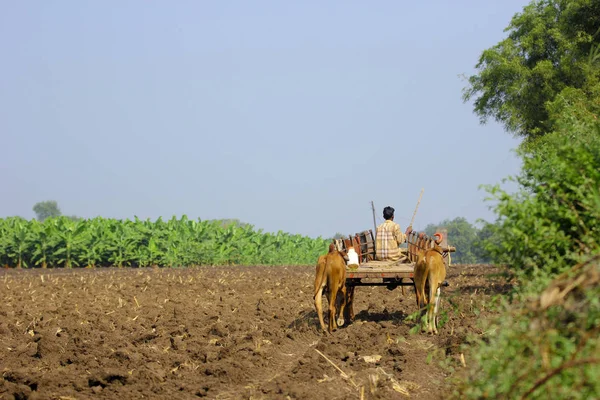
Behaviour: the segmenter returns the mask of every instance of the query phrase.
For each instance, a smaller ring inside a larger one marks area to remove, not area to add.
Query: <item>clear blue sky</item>
[[[64,214],[86,217],[152,218],[186,214],[192,219],[237,218],[269,232],[278,230],[312,236],[354,233],[372,227],[370,200],[374,201],[380,221],[382,206],[393,205],[403,230],[411,217],[421,188],[426,189],[415,221],[415,228],[457,217],[494,219],[479,184],[497,183],[518,171],[520,163],[512,151],[519,143],[498,124],[480,125],[471,105],[461,102],[462,74],[471,74],[482,51],[500,41],[512,16],[529,3],[523,0],[391,1],[74,1],[5,1],[0,6],[0,216],[34,217],[32,206],[42,200],[56,200]]]

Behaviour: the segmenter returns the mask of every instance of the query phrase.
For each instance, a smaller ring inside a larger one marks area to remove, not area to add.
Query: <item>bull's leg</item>
[[[422,293],[424,285],[424,281],[423,283],[424,278],[419,275],[421,271],[417,272],[416,270],[413,280],[414,287],[417,306],[420,310],[422,306],[422,302],[423,298]]]
[[[421,312],[420,317],[420,323],[422,324],[421,329],[422,332],[430,332],[429,320],[430,310],[430,301],[431,297],[429,292],[431,286],[430,281],[428,276],[427,276],[422,289],[421,294],[421,301],[420,308]]]
[[[424,310],[424,306],[427,302],[425,293],[427,289],[428,271],[427,265],[425,259],[420,259],[417,263],[415,267],[414,277],[413,279],[416,295],[416,299],[417,305],[423,316]]]
[[[316,310],[318,315],[320,324],[323,331],[327,331],[327,329],[324,322],[322,306],[322,296],[323,286],[321,286],[317,291],[317,292],[314,299],[315,305]]]
[[[317,263],[316,269],[316,273],[314,285],[314,302],[315,306],[319,319],[320,325],[324,332],[326,329],[323,317],[322,303],[322,299],[323,291],[326,287],[326,256],[320,256]]]
[[[415,292],[416,301],[418,309],[419,314],[419,318],[416,322],[421,326],[421,330],[425,330],[423,323],[423,318],[425,311],[425,296],[426,276],[424,276],[422,270],[416,270],[413,280]]]
[[[437,333],[435,326],[435,314],[438,298],[437,294],[439,291],[439,283],[434,279],[430,282],[429,289],[429,295],[427,311],[427,333]]]
[[[347,302],[347,289],[344,283],[342,283],[342,286],[340,290],[341,292],[342,298],[341,305],[337,322],[338,327],[339,326],[343,326],[345,322],[344,317],[344,312]]]
[[[352,323],[355,319],[355,314],[353,305],[354,303],[355,293],[355,289],[357,289],[353,286],[351,290],[350,296],[349,298],[350,302],[349,311],[349,318]]]
[[[345,318],[351,322],[353,322],[355,317],[353,307],[354,294],[355,286],[349,286],[345,289],[347,289],[347,295],[346,310],[345,308],[346,313]]]
[[[329,315],[329,332],[331,333],[337,329],[336,320],[336,298],[338,289],[337,285],[330,285],[329,290],[330,288]]]
[[[413,286],[415,290],[415,295],[416,299],[417,307],[420,308],[420,294],[417,282],[415,279],[413,282],[414,283]]]
[[[439,334],[438,333],[437,325],[439,305],[441,296],[441,287],[438,286],[436,293],[436,296],[433,317],[433,330],[435,334]]]

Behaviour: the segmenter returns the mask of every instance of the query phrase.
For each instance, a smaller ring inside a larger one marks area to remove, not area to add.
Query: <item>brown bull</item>
[[[421,310],[426,309],[426,322],[423,331],[436,334],[438,333],[437,326],[437,316],[441,291],[441,286],[446,276],[446,271],[442,251],[439,245],[441,241],[441,235],[436,234],[439,239],[435,242],[431,248],[422,241],[419,243],[422,247],[418,253],[417,261],[415,266],[414,279],[417,304]]]
[[[314,300],[316,309],[322,329],[330,333],[336,330],[338,326],[344,325],[344,310],[347,300],[347,296],[345,283],[346,279],[346,263],[342,254],[336,249],[333,243],[329,245],[329,252],[325,255],[320,256],[317,263],[314,287]],[[322,294],[325,287],[329,306],[329,326],[327,330],[324,322],[322,308]],[[339,312],[339,318],[336,323],[336,299],[339,291],[341,294],[341,306]]]

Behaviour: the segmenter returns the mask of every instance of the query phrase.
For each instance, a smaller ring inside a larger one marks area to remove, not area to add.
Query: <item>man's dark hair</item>
[[[389,220],[394,216],[394,212],[395,210],[393,207],[389,206],[388,206],[384,208],[383,212],[383,216],[385,220]]]

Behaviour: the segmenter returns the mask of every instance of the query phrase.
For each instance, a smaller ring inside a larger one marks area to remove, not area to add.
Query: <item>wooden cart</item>
[[[359,263],[358,268],[346,268],[346,283],[347,287],[366,286],[386,286],[390,291],[399,286],[414,286],[414,270],[418,249],[432,247],[433,239],[413,231],[408,235],[406,247],[401,248],[401,257],[399,261],[393,262],[375,261],[375,238],[371,229],[356,234],[347,238],[336,240],[336,245],[339,249],[344,251],[355,243],[360,243]],[[447,269],[450,265],[450,253],[456,251],[455,247],[448,245],[446,232],[442,232],[441,246]]]

